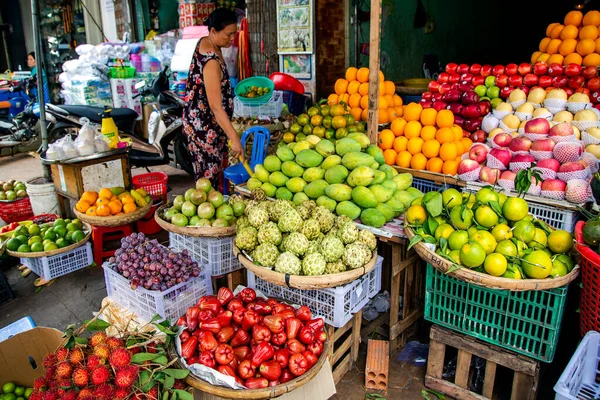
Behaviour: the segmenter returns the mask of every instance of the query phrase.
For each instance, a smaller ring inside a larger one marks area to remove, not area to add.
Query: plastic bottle
[[[110,149],[116,149],[119,141],[118,129],[113,119],[110,114],[112,110],[107,108],[102,114],[102,123],[101,132],[107,140]]]

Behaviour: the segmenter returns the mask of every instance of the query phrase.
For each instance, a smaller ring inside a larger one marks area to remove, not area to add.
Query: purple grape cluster
[[[199,276],[200,272],[197,262],[193,261],[186,250],[179,253],[159,244],[156,239],[148,240],[143,233],[134,233],[129,236],[121,239],[121,246],[108,261],[112,269],[128,279],[133,290],[140,286],[146,289],[164,291],[180,283],[185,282],[194,277]]]

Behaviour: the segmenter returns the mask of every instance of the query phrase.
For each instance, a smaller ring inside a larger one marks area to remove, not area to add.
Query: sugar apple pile
[[[299,205],[287,200],[280,199],[275,201],[261,200],[259,196],[246,202],[245,215],[237,220],[237,235],[235,241],[236,246],[252,257],[255,264],[286,274],[312,276],[340,273],[348,270],[362,267],[370,261],[377,247],[377,240],[373,233],[367,230],[360,230],[352,220],[345,216],[336,216],[323,206],[317,206],[314,201],[308,200]]]

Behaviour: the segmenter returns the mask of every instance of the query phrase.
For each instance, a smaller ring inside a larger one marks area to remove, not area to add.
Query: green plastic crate
[[[556,348],[567,295],[568,286],[548,290],[513,292],[506,290],[490,289],[462,281],[441,272],[428,264],[427,271],[425,301],[425,319],[434,323],[474,337],[490,343],[544,362],[552,362]]]

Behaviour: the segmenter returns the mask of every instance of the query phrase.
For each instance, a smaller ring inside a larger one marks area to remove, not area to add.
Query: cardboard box
[[[0,386],[7,382],[12,382],[27,387],[31,387],[35,379],[45,374],[45,370],[43,366],[43,359],[47,354],[56,350],[62,341],[62,333],[54,328],[39,327],[21,333],[0,343]]]

